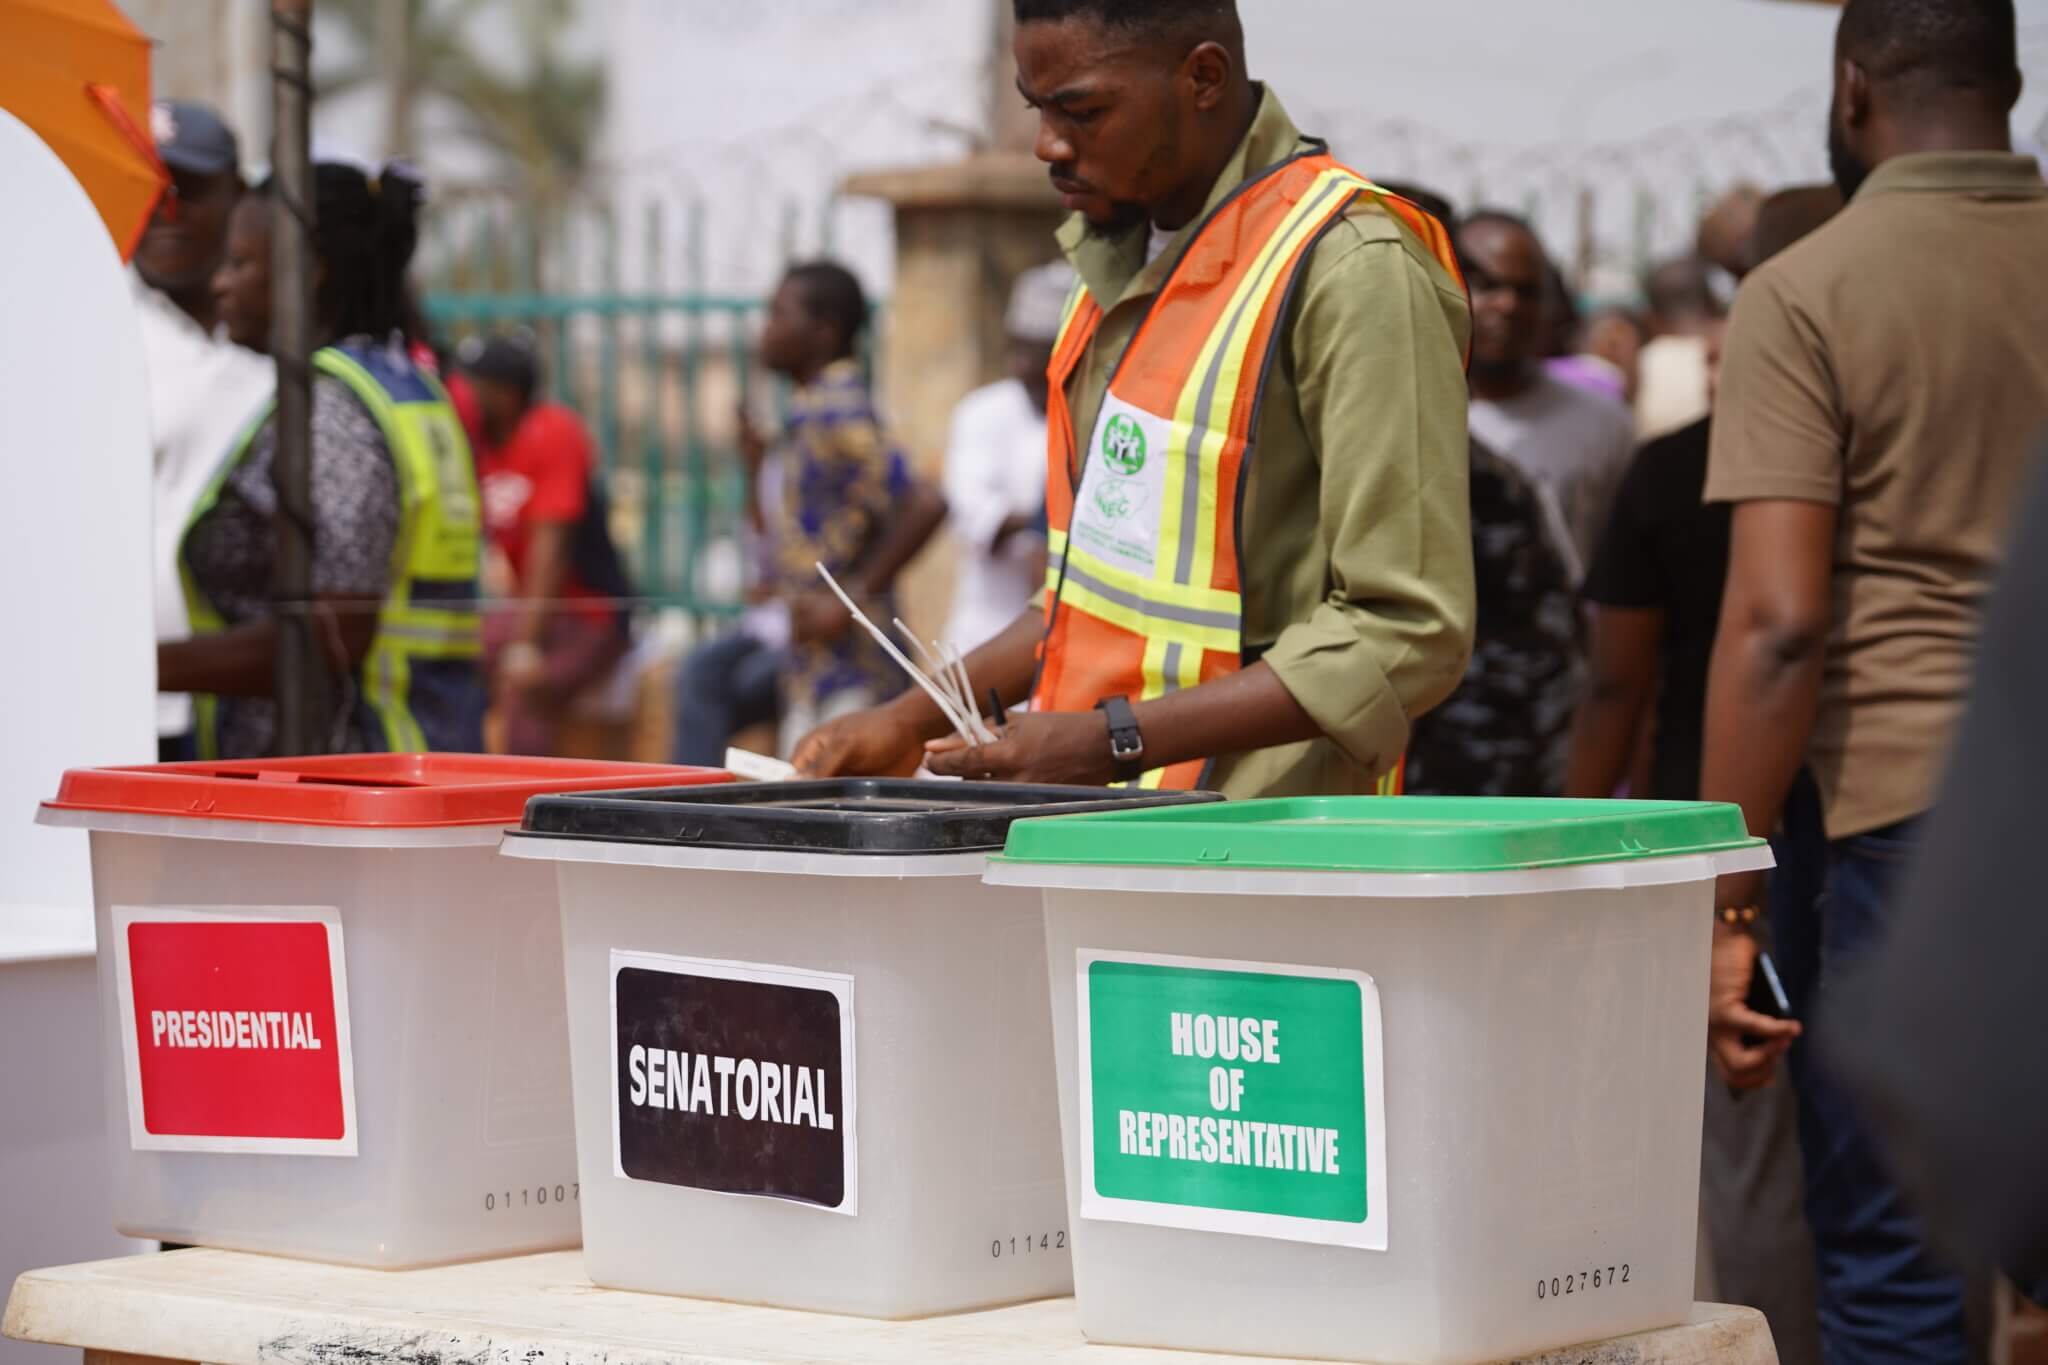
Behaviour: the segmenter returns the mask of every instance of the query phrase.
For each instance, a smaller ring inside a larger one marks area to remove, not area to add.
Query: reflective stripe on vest
[[[481,560],[480,500],[467,441],[447,396],[430,374],[409,372],[420,393],[397,396],[357,354],[329,346],[314,354],[314,369],[345,384],[375,420],[394,462],[401,504],[400,526],[393,549],[391,585],[380,607],[376,635],[358,673],[361,698],[378,718],[386,746],[397,753],[431,748],[412,707],[415,664],[428,661],[473,660],[481,656],[481,625],[475,591]],[[275,408],[266,408],[245,428],[198,499],[185,525],[184,538],[215,505],[228,476],[247,454]],[[217,609],[199,588],[182,542],[178,565],[194,634],[217,633],[228,627]],[[195,736],[202,759],[218,756],[218,699],[195,696]]]
[[[1270,169],[1242,186],[1197,228],[1115,367],[1087,448],[1078,451],[1066,387],[1102,323],[1102,309],[1079,285],[1069,301],[1049,369],[1048,622],[1034,702],[1042,710],[1085,711],[1112,694],[1143,701],[1226,676],[1244,665],[1238,516],[1261,396],[1282,338],[1288,302],[1315,244],[1361,196],[1372,196],[1462,284],[1447,232],[1428,213],[1382,191],[1317,148]],[[1143,787],[1186,789],[1203,783],[1209,764],[1197,760],[1144,774]],[[1381,792],[1399,791],[1399,759],[1377,782]]]

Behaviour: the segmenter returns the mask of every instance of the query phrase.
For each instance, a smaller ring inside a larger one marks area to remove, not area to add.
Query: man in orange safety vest
[[[966,661],[977,699],[993,689],[1014,713],[994,743],[966,745],[921,692],[820,728],[799,744],[794,761],[808,775],[932,772],[976,778],[1219,790],[1233,796],[1395,792],[1410,723],[1457,685],[1470,647],[1474,616],[1463,360],[1470,332],[1467,296],[1443,226],[1339,163],[1292,124],[1275,94],[1249,79],[1235,0],[1016,0],[1018,89],[1041,119],[1036,149],[1071,215],[1059,238],[1079,277],[1051,363],[1047,487],[1050,565],[1043,599]]]

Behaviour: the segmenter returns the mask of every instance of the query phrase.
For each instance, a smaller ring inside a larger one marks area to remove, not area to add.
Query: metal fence
[[[658,208],[650,210],[642,238],[646,250],[631,288],[621,285],[619,224],[604,206],[541,218],[511,218],[497,205],[474,205],[440,213],[428,240],[425,312],[438,337],[453,345],[472,335],[520,328],[532,334],[543,363],[543,391],[583,416],[594,438],[613,531],[644,603],[703,619],[737,612],[742,594],[738,540],[745,493],[737,447],[737,410],[754,386],[752,343],[766,300],[716,295],[681,282],[699,271],[674,266]]]

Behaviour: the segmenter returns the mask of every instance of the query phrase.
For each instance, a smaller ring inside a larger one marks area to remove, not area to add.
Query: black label
[[[618,966],[615,981],[617,1152],[620,1169],[630,1178],[737,1194],[769,1196],[839,1209],[849,1203],[850,1116],[843,1092],[849,1051],[841,996],[830,989],[637,966]]]

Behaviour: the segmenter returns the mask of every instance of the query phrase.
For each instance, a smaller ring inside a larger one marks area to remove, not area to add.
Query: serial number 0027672
[[[522,1189],[488,1192],[482,1198],[487,1213],[524,1207],[536,1207],[580,1201],[580,1182],[564,1182],[551,1185],[545,1184]]]
[[[1598,1267],[1545,1278],[1539,1277],[1536,1283],[1536,1296],[1539,1301],[1558,1299],[1580,1293],[1588,1293],[1630,1283],[1633,1271],[1628,1263],[1602,1268]]]

